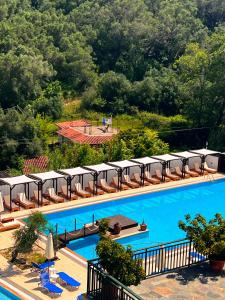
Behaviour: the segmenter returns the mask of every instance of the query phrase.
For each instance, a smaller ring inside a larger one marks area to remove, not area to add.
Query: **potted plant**
[[[145,224],[144,219],[140,225],[140,230],[142,231],[146,231],[147,229],[147,224]]]
[[[207,221],[202,215],[198,214],[195,218],[191,219],[190,215],[185,215],[185,222],[181,221],[179,223],[179,228],[183,230],[187,233],[187,237],[191,239],[197,252],[208,257],[210,262],[210,265],[213,271],[220,272],[222,271],[225,263],[225,220],[220,214],[216,214],[214,219]]]
[[[121,230],[121,226],[119,222],[117,222],[114,224],[113,233],[114,234],[119,234]]]
[[[108,230],[109,224],[109,220],[105,218],[101,219],[100,221],[96,221],[96,225],[100,226],[99,227],[99,234],[101,237],[105,236]]]

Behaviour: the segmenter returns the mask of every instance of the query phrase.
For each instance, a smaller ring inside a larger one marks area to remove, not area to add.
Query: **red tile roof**
[[[58,131],[58,134],[66,138],[78,143],[83,144],[98,145],[106,142],[111,140],[113,137],[113,135],[108,136],[94,135],[88,135],[83,133],[79,131],[74,128],[63,128]]]
[[[44,156],[40,156],[32,159],[28,159],[24,161],[23,172],[23,174],[27,174],[32,173],[35,169],[35,171],[37,170],[43,172],[41,171],[46,171],[48,166],[48,161],[49,163],[48,157]]]
[[[91,123],[86,120],[82,119],[81,120],[69,121],[67,121],[55,124],[60,128],[64,128],[77,127],[82,127],[91,125]]]

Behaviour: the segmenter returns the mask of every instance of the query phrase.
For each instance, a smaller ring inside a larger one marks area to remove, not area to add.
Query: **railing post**
[[[190,267],[191,263],[191,255],[190,254],[192,245],[192,241],[190,238],[189,245],[188,258],[188,267]]]
[[[145,267],[144,268],[146,276],[147,276],[147,253],[148,249],[146,247],[145,252]]]

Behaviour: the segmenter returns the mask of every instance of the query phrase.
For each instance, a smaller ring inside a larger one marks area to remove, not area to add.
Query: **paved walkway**
[[[178,271],[145,280],[137,287],[132,287],[132,290],[146,300],[164,299],[167,300],[225,300],[225,269],[221,275],[217,275],[210,271],[209,264],[204,262],[204,264],[193,266],[189,268],[185,268]]]

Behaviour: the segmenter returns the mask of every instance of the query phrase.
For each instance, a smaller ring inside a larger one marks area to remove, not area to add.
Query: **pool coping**
[[[7,290],[15,296],[20,298],[22,300],[33,300],[37,299],[32,296],[27,294],[27,292],[22,291],[21,288],[15,287],[15,283],[12,282],[12,283],[5,279],[0,278],[0,287],[2,287]]]

